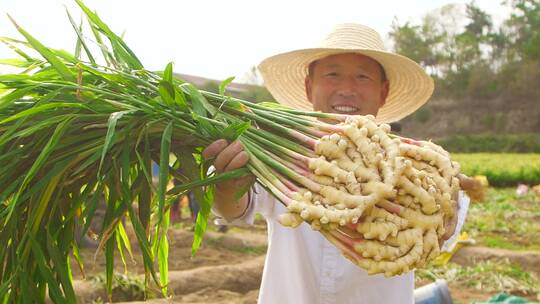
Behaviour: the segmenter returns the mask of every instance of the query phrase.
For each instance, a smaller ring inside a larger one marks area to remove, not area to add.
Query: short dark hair
[[[386,73],[382,65],[376,60],[371,57],[367,56],[375,61],[379,67],[381,72],[381,82],[385,82],[387,79]],[[314,71],[315,64],[319,61],[317,60],[313,60],[308,66],[308,72],[307,76],[310,77],[313,75]]]

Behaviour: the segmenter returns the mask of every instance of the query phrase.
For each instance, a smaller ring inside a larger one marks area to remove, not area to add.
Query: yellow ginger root
[[[425,233],[424,238],[424,242],[423,255],[421,261],[426,261],[432,259],[436,257],[440,254],[440,251],[438,243],[438,237],[436,231],[432,229],[430,229]]]
[[[437,145],[430,141],[418,141],[420,142],[422,146],[426,147],[438,153],[444,157],[448,159],[449,159],[450,155],[450,154],[441,147]]]
[[[292,200],[287,206],[289,213],[279,216],[279,222],[290,227],[296,227],[303,221],[308,222],[314,230],[319,231],[340,249],[348,258],[371,274],[382,273],[388,276],[403,273],[422,265],[439,254],[439,239],[444,233],[444,221],[454,216],[456,202],[453,196],[459,189],[459,165],[450,160],[448,152],[431,142],[401,139],[391,135],[389,125],[376,125],[373,116],[350,116],[338,129],[342,132],[324,136],[315,144],[315,152],[319,157],[308,159],[309,179],[317,186],[299,181],[305,187],[314,192],[303,189],[293,194]],[[347,241],[338,227],[352,231],[364,240]],[[391,213],[381,207],[387,208],[396,214]]]
[[[396,236],[400,228],[395,224],[390,222],[380,221],[382,222],[366,221],[362,221],[357,227],[357,232],[362,233],[365,239],[377,239],[383,242],[389,235]]]
[[[341,138],[336,141],[331,139],[331,136],[325,136],[319,141],[317,143],[315,147],[315,153],[319,155],[323,155],[330,159],[340,159],[346,157],[348,157],[345,151],[348,147],[347,141],[341,139]],[[339,137],[339,134],[332,134],[333,137],[335,135]]]
[[[434,212],[438,211],[439,208],[434,199],[427,191],[420,187],[415,186],[415,184],[410,181],[407,177],[403,176],[398,180],[398,185],[408,193],[414,197],[418,199],[422,207],[422,211],[429,214],[433,214]]]
[[[422,258],[423,244],[422,231],[419,229],[412,229],[411,233],[404,234],[405,237],[398,241],[401,244],[414,244],[410,250],[404,255],[389,261],[385,260],[377,261],[368,258],[359,260],[357,261],[358,265],[367,270],[369,274],[383,273],[387,276],[393,275],[408,271],[414,267],[415,265]]]
[[[315,201],[312,203],[303,196],[298,195],[297,198],[301,198],[292,201],[287,207],[290,213],[298,214],[302,219],[309,222],[315,220],[319,221],[322,224],[327,224],[334,223],[342,226],[351,223],[355,223],[362,214],[362,209],[336,209],[338,208],[330,209],[329,207],[325,207],[320,201]]]
[[[368,130],[364,128],[359,129],[353,125],[350,125],[344,128],[344,132],[356,146],[358,151],[366,161],[366,163],[374,163],[377,151],[373,150],[373,146],[367,136]]]
[[[361,253],[363,258],[371,258],[378,262],[382,260],[392,260],[397,258],[403,255],[409,249],[405,246],[409,244],[403,244],[399,247],[390,246],[381,242],[376,241],[372,241],[366,240],[367,241],[357,243],[354,247],[354,251]],[[411,245],[414,245],[414,241]]]
[[[364,193],[369,194],[374,193],[378,195],[378,197],[383,198],[394,198],[397,193],[397,191],[390,185],[384,183],[382,182],[372,181],[370,182],[361,184]]]
[[[321,175],[314,175],[312,178],[314,181],[322,185],[331,186],[335,185],[334,180],[333,178],[327,176]]]
[[[400,274],[412,270],[421,259],[422,252],[423,246],[423,241],[418,241],[412,248],[407,255],[398,258],[392,261],[376,261],[369,259],[362,260],[358,261],[358,265],[363,268],[367,270],[370,275],[382,273],[387,277]]]
[[[358,181],[366,181],[377,180],[377,181],[381,180],[378,171],[374,168],[368,168],[363,165],[363,161],[359,161],[355,162],[351,161],[347,156],[347,158],[337,159],[335,161],[339,167],[347,171],[352,172]]]
[[[323,157],[318,158],[310,159],[309,164],[309,168],[313,170],[316,175],[325,175],[334,178],[335,182],[340,183],[357,183],[356,179],[353,172],[342,170],[337,164],[326,161]]]
[[[432,167],[429,163],[421,162],[423,161],[418,161],[414,159],[409,159],[410,162],[411,160],[412,166],[413,168],[422,172],[425,172],[430,174],[431,175],[440,175],[439,171],[433,166]],[[445,181],[446,184],[449,181]]]
[[[455,170],[452,166],[452,162],[439,153],[432,150],[426,147],[421,147],[404,143],[400,144],[400,151],[401,155],[413,157],[417,160],[422,160],[426,161],[431,165],[435,165],[441,173],[444,178],[448,181],[456,174]]]
[[[399,228],[400,230],[406,228],[408,225],[408,221],[405,219],[397,215],[393,214],[382,208],[379,208],[375,206],[371,211],[367,218],[368,219],[370,218],[379,219],[396,224]]]
[[[380,197],[378,193],[372,193],[368,195],[364,196],[358,195],[353,195],[340,191],[339,190],[329,186],[323,186],[321,189],[320,194],[324,196],[332,205],[341,203],[347,206],[347,208],[357,208],[363,210],[374,205],[378,201]]]
[[[372,258],[376,261],[378,261],[398,258],[404,255],[417,243],[417,239],[420,235],[421,231],[417,229],[411,229],[400,232],[398,235],[393,237],[386,243],[375,241],[367,241],[359,242],[354,245],[354,249],[358,252],[360,252],[364,258]]]
[[[362,154],[359,152],[358,152],[356,147],[354,144],[350,144],[347,148],[346,150],[346,154],[348,157],[350,159],[355,161],[355,163],[358,163],[364,167],[366,167],[366,165],[363,160]]]
[[[396,237],[399,230],[405,229],[408,225],[408,221],[381,208],[373,207],[373,208],[367,217],[356,226],[356,231],[362,234],[367,239],[378,239],[383,241],[390,235]]]
[[[288,227],[295,228],[300,225],[303,221],[303,220],[298,214],[294,213],[285,213],[280,215],[279,214],[278,220],[281,225]]]
[[[420,205],[419,205],[415,202],[413,197],[405,192],[402,188],[397,192],[399,193],[396,198],[395,201],[396,203],[401,204],[400,205],[413,210],[418,210],[420,209]]]
[[[426,215],[421,212],[416,211],[409,209],[405,209],[400,216],[407,220],[409,224],[409,227],[413,228],[421,228],[422,230],[435,229],[438,233],[440,235],[444,234],[443,221],[443,216],[440,212],[432,215]]]

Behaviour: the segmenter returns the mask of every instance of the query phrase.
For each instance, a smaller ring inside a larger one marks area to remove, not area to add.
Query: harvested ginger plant
[[[70,260],[75,259],[83,271],[83,263],[75,237],[75,231],[88,231],[99,201],[107,205],[101,231],[93,231],[105,256],[107,291],[111,295],[115,255],[120,255],[126,266],[125,252],[131,253],[131,241],[125,230],[132,229],[140,248],[148,281],[153,280],[167,295],[169,208],[176,197],[193,190],[201,206],[194,235],[193,254],[199,248],[212,205],[214,183],[251,174],[290,210],[280,218],[284,225],[295,226],[304,221],[320,232],[356,264],[372,273],[397,274],[421,265],[438,254],[438,241],[444,232],[443,223],[452,218],[455,202],[451,199],[458,189],[458,168],[441,148],[431,143],[408,140],[389,134],[389,125],[377,125],[371,117],[352,117],[343,115],[300,111],[273,104],[257,104],[223,95],[227,81],[220,86],[220,94],[202,91],[174,76],[171,63],[161,72],[148,71],[122,39],[80,1],[76,0],[83,11],[94,36],[90,40],[77,21],[70,19],[78,38],[75,54],[47,47],[15,23],[25,41],[1,37],[1,41],[15,51],[19,58],[0,61],[19,69],[18,74],[0,74],[0,239],[0,302],[42,303],[47,295],[55,303],[75,303],[76,297],[72,285]],[[241,141],[250,157],[247,167],[222,174],[208,173],[209,164],[202,159],[201,151],[212,142],[222,138]],[[153,183],[152,163],[160,164],[158,183]],[[166,189],[173,176],[179,183],[172,189]],[[102,57],[91,53],[92,48],[100,50]]]

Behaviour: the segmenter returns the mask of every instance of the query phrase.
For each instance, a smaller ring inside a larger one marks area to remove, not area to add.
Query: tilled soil
[[[169,281],[168,291],[171,297],[167,299],[149,299],[143,302],[142,285],[144,278],[144,270],[140,250],[133,240],[133,250],[134,260],[127,258],[129,283],[116,287],[113,292],[113,302],[136,303],[222,303],[241,304],[256,303],[263,268],[266,245],[266,232],[263,225],[249,228],[234,228],[225,233],[210,231],[206,234],[202,247],[195,256],[191,257],[192,232],[187,229],[172,228],[169,232]],[[86,266],[85,270],[86,278],[85,280],[74,262],[73,266],[76,292],[81,303],[96,303],[107,301],[103,280],[105,264],[103,254],[95,254],[96,248],[86,248],[80,251]],[[519,252],[481,247],[466,247],[458,251],[452,261],[462,265],[468,265],[484,260],[507,258],[540,276],[540,252]],[[449,282],[450,293],[455,303],[469,303],[475,300],[485,300],[493,295],[486,292],[461,285],[455,282]],[[116,273],[124,273],[124,268],[118,255],[115,267]],[[154,286],[155,296],[160,295]],[[96,282],[96,277],[102,278],[100,282]],[[417,287],[429,282],[420,282]]]

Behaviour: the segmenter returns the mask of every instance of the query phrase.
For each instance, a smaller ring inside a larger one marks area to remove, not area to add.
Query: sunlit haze
[[[84,3],[96,12],[117,33],[125,32],[125,40],[139,57],[146,68],[154,70],[163,69],[168,62],[172,61],[176,72],[218,79],[234,76],[240,82],[248,80],[246,76],[252,67],[268,56],[295,49],[315,46],[325,33],[335,24],[345,22],[357,22],[373,27],[388,41],[388,33],[395,17],[402,24],[407,21],[418,23],[424,14],[450,3],[464,4],[469,1],[428,0],[406,1],[297,1],[283,0],[263,1],[259,0],[245,1],[234,0],[224,1],[177,1],[155,0],[151,1],[103,0],[88,0]],[[7,12],[25,29],[47,46],[65,49],[73,53],[76,37],[65,13],[64,4],[79,21],[81,14],[74,1],[58,0],[0,0],[0,36],[21,38],[7,17]],[[475,4],[494,17],[495,23],[508,15],[508,8],[496,0],[477,0]],[[7,47],[0,45],[0,58],[15,58]]]

